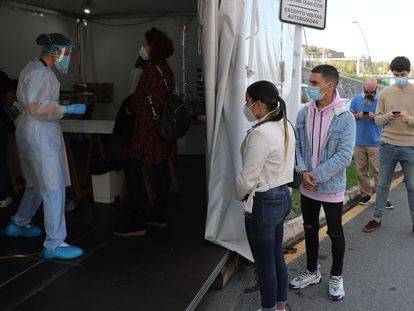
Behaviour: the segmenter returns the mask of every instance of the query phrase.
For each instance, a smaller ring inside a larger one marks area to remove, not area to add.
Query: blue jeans
[[[397,146],[381,142],[379,153],[380,158],[379,177],[376,200],[374,211],[374,216],[381,218],[384,212],[394,171],[398,162],[400,162],[404,176],[404,178],[408,196],[408,205],[409,205],[412,222],[414,223],[414,146]]]
[[[288,187],[284,185],[269,190],[266,192],[256,192],[254,199],[252,214],[245,215],[245,226],[249,244],[257,267],[259,277],[262,306],[262,311],[275,311],[277,303],[286,303],[287,299],[288,275],[283,253],[283,235],[284,219],[290,213],[291,207],[291,195]]]

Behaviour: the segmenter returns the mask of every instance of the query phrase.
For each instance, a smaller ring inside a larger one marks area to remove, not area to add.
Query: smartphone
[[[399,115],[400,113],[400,111],[392,111],[392,114],[395,115]]]
[[[366,111],[361,112],[364,114],[362,115],[369,115],[369,113],[370,112]]]

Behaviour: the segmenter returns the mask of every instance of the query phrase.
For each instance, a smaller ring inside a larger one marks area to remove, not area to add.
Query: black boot
[[[145,223],[149,226],[157,227],[160,228],[164,228],[167,226],[166,217],[166,205],[165,203],[161,203],[156,201],[154,204],[154,206],[150,216]]]

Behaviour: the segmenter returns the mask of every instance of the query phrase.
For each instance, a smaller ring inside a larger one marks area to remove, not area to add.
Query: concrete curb
[[[284,244],[287,245],[292,244],[304,238],[303,227],[303,219],[301,215],[297,217],[289,220],[285,222],[284,227]],[[345,212],[353,208],[361,197],[359,186],[355,186],[345,191],[345,196],[343,212]],[[393,179],[400,177],[402,174],[402,170],[400,165],[398,164],[396,169],[394,173]],[[325,224],[325,216],[322,208],[321,210],[320,217],[320,222],[321,226]]]

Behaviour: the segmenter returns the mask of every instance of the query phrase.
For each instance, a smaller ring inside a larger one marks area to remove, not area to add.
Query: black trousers
[[[131,215],[131,220],[138,224],[143,224],[145,217],[145,207],[147,203],[146,196],[144,178],[143,172],[144,162],[131,157],[127,157],[126,161],[125,174],[127,183],[128,199],[129,197],[128,208]],[[152,172],[154,173],[156,197],[151,217],[152,216],[160,220],[165,220],[166,216],[166,210],[168,202],[169,175],[168,166],[168,161],[166,160],[162,162],[163,163],[151,165]]]
[[[301,203],[302,215],[304,222],[305,239],[307,259],[307,269],[312,272],[317,270],[317,265],[319,245],[319,218],[320,208],[322,204],[325,213],[328,230],[327,233],[331,239],[332,247],[331,245],[332,257],[331,275],[338,276],[342,274],[344,254],[345,252],[345,241],[342,224],[342,218],[343,202],[335,203],[331,203],[314,200],[303,195],[301,195]]]

